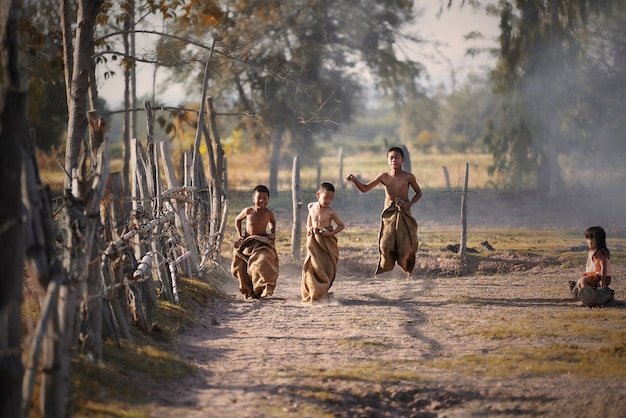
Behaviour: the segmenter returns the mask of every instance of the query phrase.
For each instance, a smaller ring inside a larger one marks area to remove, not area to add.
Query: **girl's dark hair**
[[[270,192],[268,188],[264,185],[258,185],[253,189],[253,193],[256,192],[265,193],[269,196],[268,197],[270,196]]]
[[[604,229],[600,226],[593,226],[585,229],[585,238],[590,239],[595,249],[594,256],[599,255],[605,255],[609,260],[610,256],[610,252],[607,247],[606,242],[606,234]]]

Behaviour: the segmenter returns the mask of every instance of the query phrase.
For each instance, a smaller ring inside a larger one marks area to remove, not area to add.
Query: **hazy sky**
[[[474,13],[468,5],[461,9],[456,6],[446,11],[437,19],[438,2],[428,0],[424,2],[431,5],[425,11],[416,28],[417,33],[424,39],[435,40],[447,44],[439,49],[440,53],[446,57],[441,56],[432,48],[425,47],[416,52],[418,60],[426,65],[430,76],[430,82],[433,86],[444,82],[449,88],[451,80],[451,70],[454,69],[455,77],[457,82],[462,82],[470,71],[476,71],[482,67],[492,64],[492,60],[485,56],[477,58],[465,57],[465,50],[471,46],[493,46],[498,32],[497,19],[486,16],[482,13]],[[109,104],[111,108],[118,108],[123,98],[123,82],[120,69],[116,67],[117,75],[109,80],[101,81],[99,88],[99,93]],[[186,94],[180,89],[174,87],[165,92],[160,92],[158,77],[157,82],[157,100],[167,105],[175,106],[183,102],[200,101],[200,92],[194,97]],[[153,69],[151,65],[138,64],[137,74],[138,96],[142,96],[151,92],[153,75]],[[472,31],[480,31],[488,38],[482,43],[464,41],[464,35]],[[105,80],[100,74],[99,80]],[[142,42],[138,39],[138,45]]]
[[[493,66],[494,59],[485,55],[474,57],[464,55],[468,47],[492,47],[497,45],[496,39],[499,33],[498,24],[498,19],[487,15],[483,12],[473,12],[471,8],[467,6],[461,8],[454,6],[450,9],[445,9],[442,15],[437,19],[438,5],[431,5],[432,9],[427,9],[420,21],[418,30],[424,39],[435,39],[447,45],[439,49],[446,56],[447,60],[442,57],[435,60],[423,60],[431,76],[431,81],[435,84],[442,82],[449,84],[452,68],[456,74],[457,82],[463,81],[468,74],[485,66]],[[468,42],[463,37],[471,31],[481,32],[485,39],[481,41],[474,40]]]

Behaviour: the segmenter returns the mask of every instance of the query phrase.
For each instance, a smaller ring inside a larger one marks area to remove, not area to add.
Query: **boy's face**
[[[267,205],[269,201],[269,196],[267,193],[261,192],[255,192],[253,196],[253,202],[255,207],[261,209],[267,207]]]
[[[393,169],[397,169],[401,168],[404,161],[404,159],[400,153],[396,151],[392,151],[387,154],[388,162],[389,166]]]
[[[318,203],[319,203],[321,207],[328,207],[331,203],[334,197],[334,192],[327,191],[325,190],[321,190],[316,193],[318,199]]]

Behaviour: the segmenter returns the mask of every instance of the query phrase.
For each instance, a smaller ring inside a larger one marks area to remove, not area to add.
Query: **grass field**
[[[465,163],[469,164],[468,187],[473,188],[489,188],[491,183],[498,180],[488,176],[487,169],[491,162],[491,156],[486,154],[455,154],[447,155],[435,154],[421,155],[416,153],[410,156],[411,170],[415,175],[420,186],[425,189],[445,189],[449,186],[442,167],[446,167],[451,188],[462,188],[465,171]],[[370,180],[382,172],[388,171],[386,152],[382,149],[378,154],[370,151],[352,155],[343,154],[343,160],[339,155],[339,151],[329,153],[321,158],[319,167],[302,165],[300,176],[302,189],[314,189],[318,181],[329,181],[337,187],[343,183],[345,176],[351,173],[364,180]],[[230,190],[249,190],[258,184],[267,184],[268,174],[267,157],[263,151],[253,156],[235,155],[228,159],[228,182]],[[292,162],[285,162],[279,173],[279,192],[291,189],[292,175]]]

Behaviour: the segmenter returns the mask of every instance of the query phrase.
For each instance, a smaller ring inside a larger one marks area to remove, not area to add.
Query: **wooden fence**
[[[207,264],[218,260],[226,221],[228,203],[224,195],[219,196],[219,205],[214,205],[212,193],[207,193],[208,182],[203,178],[204,164],[191,163],[194,158],[191,152],[184,155],[184,165],[181,169],[183,184],[178,181],[166,141],[159,142],[157,147],[152,146],[148,137],[146,150],[138,140],[131,141],[131,211],[125,212],[126,203],[123,195],[120,173],[111,174],[106,196],[102,203],[101,214],[107,244],[100,258],[100,268],[104,288],[102,293],[106,302],[103,307],[104,335],[113,339],[129,337],[128,327],[135,323],[143,332],[151,332],[153,312],[157,305],[157,296],[177,305],[179,301],[177,278],[181,276],[196,277],[203,272]],[[194,179],[199,179],[205,190],[191,184]],[[203,172],[194,174],[194,166]],[[220,210],[220,213],[210,213],[212,209]],[[147,110],[149,124],[151,112]],[[222,182],[222,175],[217,180]]]
[[[90,140],[93,145],[90,171],[83,165],[80,173],[72,173],[72,190],[65,190],[58,232],[51,226],[45,230],[33,222],[28,223],[34,232],[27,236],[36,238],[45,235],[47,244],[56,235],[63,236],[63,253],[57,257],[53,244],[45,246],[30,238],[28,248],[44,249],[54,257],[46,263],[28,262],[30,279],[42,285],[41,315],[28,337],[22,393],[22,413],[26,417],[33,404],[34,387],[39,375],[43,396],[39,403],[43,415],[63,416],[64,402],[71,389],[66,383],[69,376],[69,359],[76,349],[97,361],[102,361],[103,338],[114,340],[131,339],[131,327],[136,326],[146,333],[152,331],[154,314],[160,299],[176,304],[180,302],[177,281],[182,276],[198,278],[210,264],[219,260],[228,204],[224,191],[224,160],[212,102],[209,97],[199,113],[196,140],[193,150],[184,155],[185,164],[178,172],[182,181],[178,179],[166,141],[155,142],[153,138],[153,110],[149,102],[145,103],[148,127],[145,146],[138,140],[131,140],[130,196],[124,196],[121,173],[109,173],[110,159],[102,121],[96,115],[90,114]],[[206,166],[200,151],[200,141],[204,138],[209,152]],[[38,265],[48,266],[49,270],[35,269]],[[33,184],[39,181],[34,169]],[[52,215],[40,219],[52,221]]]

